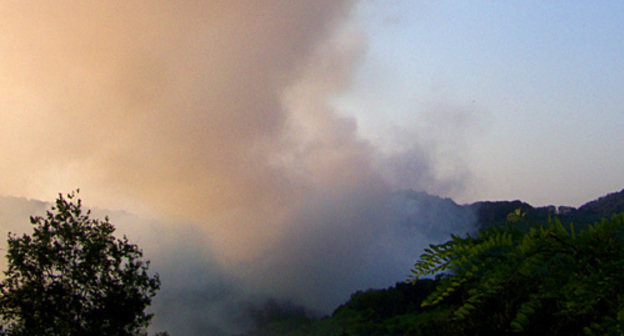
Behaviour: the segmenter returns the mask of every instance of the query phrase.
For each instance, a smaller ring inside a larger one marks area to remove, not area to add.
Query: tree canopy
[[[517,223],[482,230],[474,236],[454,237],[444,244],[430,245],[413,269],[415,279],[446,272],[436,289],[422,304],[427,307],[445,302],[449,297],[460,298],[454,309],[452,322],[460,326],[458,334],[501,335],[511,334],[586,335],[624,335],[624,214],[597,223],[577,232],[573,225],[565,226],[557,220],[551,221],[549,225],[532,226],[527,230]],[[521,211],[512,216],[520,219]]]
[[[30,221],[33,226],[33,233],[20,236],[9,233],[7,255],[9,268],[5,272],[5,278],[0,284],[0,318],[3,323],[3,333],[7,335],[146,335],[146,329],[152,317],[146,310],[160,285],[159,275],[148,275],[149,261],[142,259],[143,255],[138,246],[130,243],[125,236],[121,239],[112,236],[116,228],[107,220],[90,219],[90,211],[83,211],[80,198],[73,192],[65,196],[59,195],[54,206],[42,217],[31,217]]]

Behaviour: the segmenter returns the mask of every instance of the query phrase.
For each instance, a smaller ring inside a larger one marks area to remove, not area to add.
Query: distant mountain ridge
[[[603,218],[624,212],[624,189],[618,192],[611,193],[589,202],[577,208],[566,206],[552,206],[534,207],[527,203],[519,200],[509,201],[482,201],[473,203],[467,206],[476,211],[477,217],[478,227],[486,227],[499,224],[506,222],[508,214],[518,209],[525,213],[525,218],[527,222],[537,224],[542,224],[548,221],[548,218],[557,217],[563,222],[567,223],[572,222],[579,224],[590,224]]]
[[[593,201],[587,203],[578,208],[577,212],[582,213],[586,215],[607,216],[616,213],[624,212],[624,189],[620,191],[608,194]]]
[[[566,206],[556,206],[552,205],[539,207],[535,207],[526,202],[520,200],[506,201],[480,201],[463,205],[458,204],[450,198],[445,198],[423,192],[408,190],[398,191],[396,195],[419,204],[420,208],[434,211],[421,211],[417,214],[419,223],[426,223],[425,228],[437,225],[433,221],[440,220],[440,213],[444,214],[442,220],[452,223],[454,221],[465,221],[471,216],[475,216],[473,220],[477,229],[505,223],[508,215],[518,209],[524,213],[527,223],[542,224],[547,222],[549,218],[557,217],[564,222],[584,223],[588,224],[624,211],[624,190],[608,194],[592,201],[588,202],[577,208]]]
[[[256,312],[268,316],[252,330],[240,336],[296,336],[391,335],[425,335],[419,328],[423,326],[427,327],[428,335],[446,335],[448,331],[436,328],[432,321],[439,320],[446,320],[450,311],[444,304],[429,310],[423,308],[420,304],[423,298],[430,294],[435,287],[437,280],[420,280],[415,285],[399,280],[394,286],[383,289],[368,289],[355,292],[348,301],[336,308],[332,315],[319,320],[306,316],[305,308],[273,302],[266,311]],[[550,218],[555,217],[566,223],[574,222],[576,227],[582,227],[593,223],[603,218],[624,212],[624,189],[618,192],[611,193],[576,208],[565,206],[551,206],[535,207],[521,200],[505,201],[481,201],[469,204],[459,205],[451,199],[409,190],[397,192],[394,196],[408,204],[412,202],[419,206],[404,219],[409,222],[418,217],[420,228],[434,234],[441,233],[434,222],[441,218],[420,210],[428,209],[434,212],[444,211],[450,220],[457,220],[457,216],[474,216],[475,228],[483,228],[506,223],[509,214],[518,209],[524,214],[524,222],[531,224],[546,224]]]

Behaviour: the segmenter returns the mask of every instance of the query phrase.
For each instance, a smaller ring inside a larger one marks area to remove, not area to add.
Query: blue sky
[[[397,130],[442,148],[436,155],[440,174],[466,169],[470,176],[463,191],[450,193],[461,202],[484,199],[523,199],[537,205],[552,204],[579,205],[583,202],[624,187],[624,161],[621,149],[624,137],[624,3],[615,1],[428,1],[365,1],[360,4],[354,16],[355,23],[366,32],[368,50],[359,67],[353,87],[335,100],[338,109],[357,118],[360,135],[388,150],[395,149],[408,140],[396,136]]]

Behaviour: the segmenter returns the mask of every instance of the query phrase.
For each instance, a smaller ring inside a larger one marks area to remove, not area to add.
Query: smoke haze
[[[461,185],[464,176],[437,181],[426,150],[416,145],[389,157],[358,136],[355,120],[336,111],[326,102],[349,86],[360,58],[366,51],[366,37],[347,20],[354,1],[149,1],[56,1],[2,2],[0,30],[0,97],[4,111],[0,115],[0,194],[52,201],[57,193],[80,187],[84,201],[101,208],[120,209],[140,215],[118,214],[111,221],[143,247],[163,281],[163,289],[155,304],[156,325],[181,336],[240,331],[249,326],[239,308],[252,298],[273,297],[290,300],[326,314],[356,289],[390,285],[405,278],[412,262],[426,242],[443,239],[447,232],[432,233],[416,221],[422,214],[435,211],[392,193],[395,189],[444,190],[449,183]],[[468,231],[471,217],[458,213],[459,223],[448,230]],[[18,220],[7,214],[5,224]],[[4,209],[13,214],[14,205]]]

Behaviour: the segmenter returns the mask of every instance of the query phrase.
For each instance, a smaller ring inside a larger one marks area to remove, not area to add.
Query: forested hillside
[[[527,203],[517,200],[513,201],[477,202],[467,206],[477,213],[477,219],[479,227],[482,228],[504,224],[507,220],[507,216],[518,208],[522,211],[526,220],[534,224],[544,224],[548,222],[548,218],[555,216],[560,219],[563,223],[574,223],[581,225],[594,222],[603,218],[619,213],[624,212],[624,190],[609,194],[587,203],[577,208],[566,206],[556,206],[534,207]]]
[[[534,207],[520,201],[482,202],[464,206],[477,212],[479,232],[465,237],[452,236],[445,244],[430,245],[413,269],[414,279],[400,279],[395,286],[384,289],[371,289],[354,293],[348,301],[336,309],[331,316],[320,319],[309,318],[304,309],[281,309],[277,303],[273,303],[271,318],[265,319],[248,336],[277,335],[506,335],[621,335],[624,331],[624,254],[624,215],[615,215],[624,212],[624,190],[587,203],[577,209],[568,207]]]

